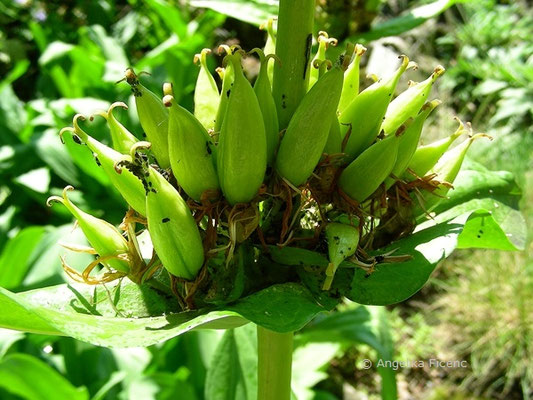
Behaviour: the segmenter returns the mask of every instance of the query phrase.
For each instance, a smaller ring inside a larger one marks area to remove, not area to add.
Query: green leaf
[[[106,285],[111,294],[112,304],[104,287],[95,288],[87,285],[62,285],[15,294],[0,288],[0,327],[42,333],[67,335],[83,341],[102,346],[116,347],[146,346],[164,341],[193,329],[200,328],[225,329],[242,325],[248,322],[232,311],[193,312],[171,313],[172,301],[168,303],[168,295],[162,294],[144,286],[140,287],[130,282],[123,282],[124,288],[116,286]],[[116,316],[117,311],[128,313],[128,317]]]
[[[385,353],[386,350],[373,330],[373,322],[372,315],[369,308],[365,306],[360,306],[348,310],[331,312],[330,314],[319,317],[305,328],[298,337],[298,341],[309,342],[343,342],[364,343],[381,353]]]
[[[387,310],[382,307],[371,308],[363,306],[359,306],[327,315],[310,324],[298,338],[306,342],[317,342],[364,343],[375,349],[378,354],[378,360],[384,362],[393,360],[394,346],[387,318]],[[382,379],[382,399],[397,399],[395,372],[392,368],[377,366]]]
[[[272,330],[280,332],[290,332],[300,329],[318,314],[327,310],[318,303],[307,289],[297,283],[290,283],[274,285],[240,300],[224,310],[202,310],[187,312],[173,313],[178,308],[170,294],[162,293],[145,285],[139,286],[125,280],[121,283],[109,284],[104,287],[93,287],[86,285],[61,285],[15,294],[1,288],[0,293],[0,306],[3,311],[0,315],[0,327],[25,331],[67,335],[83,341],[103,346],[114,347],[146,346],[160,342],[194,329],[202,328],[225,329],[236,327],[251,321]]]
[[[521,250],[525,247],[527,232],[525,219],[517,209],[521,196],[521,192],[511,173],[503,171],[489,171],[478,165],[472,164],[469,169],[461,171],[454,183],[454,189],[449,192],[448,198],[440,204],[435,211],[437,215],[431,220],[420,224],[417,229],[423,229],[429,226],[450,220],[462,214],[476,212],[468,220],[463,231],[459,237],[458,248],[484,248],[504,250]]]
[[[322,341],[319,343],[307,342],[299,346],[294,350],[293,357],[292,368],[291,387],[296,399],[301,400],[313,400],[315,394],[312,389],[318,382],[328,379],[327,369],[331,360],[340,353],[341,343],[337,342],[333,341]]]
[[[60,142],[58,137],[58,133],[55,129],[51,128],[46,130],[40,138],[36,142],[36,150],[40,158],[60,177],[65,181],[75,186],[78,186],[80,182],[80,175],[67,150]]]
[[[32,226],[22,230],[12,239],[8,242],[1,254],[0,259],[0,287],[11,289],[18,287],[22,282],[27,272],[28,262],[33,249],[37,246],[45,232],[45,228],[41,226]]]
[[[194,7],[205,8],[209,8],[220,13],[257,26],[265,22],[270,18],[278,15],[278,1],[258,0],[254,0],[250,1],[246,0],[191,0],[190,5]]]
[[[74,387],[71,383],[52,368],[43,362],[36,358],[25,354],[13,354],[5,357],[0,363],[0,386],[12,393],[25,399],[32,400],[56,400],[60,399],[79,400],[85,400],[89,399],[89,393],[85,387],[78,388]]]
[[[147,0],[146,2],[150,8],[154,10],[161,18],[164,22],[168,29],[172,30],[177,36],[181,41],[185,40],[187,33],[187,25],[182,16],[179,8],[175,7],[175,5],[168,2],[164,0]]]
[[[374,252],[373,255],[382,254],[394,250],[394,255],[412,255],[412,260],[402,262],[378,264],[370,275],[365,271],[356,267],[354,273],[350,291],[344,295],[359,304],[378,305],[386,305],[400,302],[410,297],[421,289],[439,262],[449,256],[457,246],[458,237],[471,214],[466,214],[449,221],[427,228],[391,244],[384,248]]]
[[[318,314],[328,310],[319,304],[308,289],[297,283],[285,283],[271,286],[265,289],[243,298],[233,305],[226,308],[230,310],[234,311],[251,321],[268,329],[281,333],[297,331],[303,327]]]
[[[486,210],[479,210],[480,204],[475,206],[479,209],[469,220],[465,226],[459,238],[457,248],[482,248],[504,250],[512,251],[517,250],[524,250],[526,243],[526,239],[527,233],[525,220],[521,213],[506,206],[500,203],[493,202],[494,209],[490,211]]]
[[[208,370],[205,385],[205,396],[206,400],[253,400],[257,398],[257,379],[256,375],[257,367],[257,348],[256,329],[255,325],[250,324],[236,329],[227,330],[218,345]]]
[[[457,0],[438,0],[431,3],[419,6],[398,17],[382,22],[375,24],[369,31],[347,39],[350,41],[360,41],[362,40],[369,41],[378,39],[382,37],[397,36],[422,24],[428,20],[437,16],[459,1]]]
[[[269,246],[269,253],[272,260],[283,265],[294,266],[302,266],[306,265],[315,266],[327,267],[329,261],[325,256],[319,253],[312,251],[300,248],[286,246],[282,247],[273,246]]]
[[[39,64],[44,67],[68,55],[75,47],[74,45],[59,41],[54,41],[47,46],[45,50],[41,55],[39,59]]]
[[[0,268],[20,269],[24,274],[22,283],[15,288],[18,290],[27,290],[33,288],[57,284],[64,282],[64,273],[60,261],[60,255],[66,254],[66,260],[73,266],[79,268],[87,266],[94,258],[90,255],[82,253],[68,252],[62,247],[60,243],[66,243],[76,245],[88,245],[81,229],[73,229],[72,224],[69,224],[58,227],[45,226],[45,233],[39,242],[32,250],[29,254],[26,265],[20,264],[20,266],[9,261]]]

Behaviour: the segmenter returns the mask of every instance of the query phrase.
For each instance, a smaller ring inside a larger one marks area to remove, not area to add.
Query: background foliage
[[[131,106],[118,117],[139,136],[141,132],[127,85],[115,84],[127,66],[152,73],[146,83],[155,91],[160,81],[173,80],[177,99],[190,108],[197,70],[192,57],[201,49],[239,38],[244,47],[262,46],[265,37],[256,27],[276,11],[276,1],[194,0],[184,4],[161,0],[44,2],[21,0],[0,3],[0,252],[0,286],[17,292],[64,282],[57,243],[64,238],[83,243],[81,236],[72,227],[70,216],[60,207],[46,208],[45,199],[70,183],[83,190],[74,192],[81,207],[118,224],[125,210],[107,179],[89,160],[91,156],[70,141],[62,147],[56,133],[69,124],[73,113],[102,109],[118,99]],[[386,309],[345,304],[341,312],[319,317],[296,336],[293,390],[296,399],[395,398],[394,379],[398,381],[399,398],[528,398],[533,395],[533,348],[533,316],[530,292],[533,286],[530,238],[523,253],[464,252],[443,263],[429,286],[408,301]],[[436,92],[451,109],[441,110],[434,122],[434,137],[450,131],[450,115],[456,114],[496,137],[491,146],[479,146],[473,158],[491,170],[508,169],[515,173],[524,192],[521,202],[530,222],[533,178],[531,171],[533,90],[532,17],[526,2],[472,1],[322,1],[317,4],[317,24],[339,39],[365,41],[378,54],[382,48],[414,55],[421,66],[445,65],[448,69]],[[227,331],[198,330],[149,348],[107,349],[65,338],[0,330],[0,398],[4,399],[171,399],[254,399],[255,335],[251,324]],[[463,370],[363,369],[361,359],[426,360],[432,358],[468,360],[470,366]],[[89,128],[96,138],[108,140],[103,123],[97,119]],[[72,265],[87,265],[86,255],[69,255]]]

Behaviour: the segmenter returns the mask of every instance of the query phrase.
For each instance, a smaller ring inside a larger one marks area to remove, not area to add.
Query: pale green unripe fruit
[[[323,290],[329,290],[331,286],[336,271],[341,262],[355,254],[359,241],[359,228],[355,226],[334,222],[336,223],[328,223],[326,226],[325,231],[328,247],[329,264],[326,270],[326,278],[323,285]]]
[[[141,84],[132,69],[126,70],[126,80],[131,87],[134,96],[140,123],[146,135],[147,139],[151,144],[152,151],[159,165],[163,168],[170,168],[170,161],[168,151],[168,112],[162,103],[160,98]]]
[[[126,169],[116,169],[114,165],[123,159],[123,154],[103,144],[83,131],[79,125],[78,120],[83,120],[86,118],[77,113],[73,120],[73,128],[63,128],[60,133],[60,137],[66,132],[71,133],[75,141],[85,144],[92,152],[98,165],[101,167],[110,180],[112,184],[131,207],[141,215],[145,215],[145,192],[142,184],[138,178],[130,171]]]
[[[385,81],[379,81],[370,86],[359,94],[354,99],[344,110],[339,116],[339,120],[343,137],[349,133],[349,136],[344,151],[347,155],[346,161],[350,161],[354,159],[372,144],[378,135],[380,127],[388,106],[400,77],[409,65],[409,60],[406,56],[402,56],[402,64],[392,77]]]
[[[261,50],[256,48],[251,51],[256,52],[260,58],[261,65],[259,74],[254,85],[254,90],[256,94],[262,114],[267,142],[267,161],[269,165],[272,164],[275,152],[277,149],[279,141],[279,124],[275,102],[271,90],[271,84],[268,75],[267,67],[269,60],[276,56],[272,55],[265,55]]]
[[[194,61],[200,63],[200,68],[196,83],[194,94],[194,115],[207,130],[214,129],[217,112],[220,100],[220,96],[216,82],[209,70],[207,64],[207,55],[212,51],[209,49],[203,49],[200,54],[195,55]]]
[[[386,135],[394,132],[408,119],[417,115],[424,104],[427,100],[432,87],[435,82],[446,70],[439,64],[429,78],[422,82],[411,85],[407,90],[402,93],[392,101],[388,107],[382,124],[381,129]]]
[[[405,124],[397,133],[397,134],[378,141],[367,149],[344,169],[339,178],[338,184],[339,188],[347,194],[352,199],[360,203],[367,199],[381,185],[391,172],[396,162],[400,140],[400,136],[407,127]],[[408,123],[412,123],[411,119]]]
[[[119,231],[112,225],[106,221],[95,217],[83,211],[71,202],[67,195],[68,190],[74,190],[73,186],[66,186],[63,191],[62,197],[57,196],[53,196],[48,199],[47,204],[49,207],[53,201],[62,203],[76,219],[78,224],[92,247],[100,257],[117,256],[122,255],[127,256],[128,252],[128,246],[126,241]],[[101,262],[103,264],[121,272],[128,273],[130,269],[127,259],[111,258]]]
[[[344,74],[344,83],[338,107],[338,113],[342,113],[346,108],[355,98],[359,94],[360,76],[359,70],[361,57],[367,50],[364,46],[357,44],[354,49],[353,59]]]
[[[149,166],[144,176],[147,189],[146,198],[146,206],[148,230],[155,250],[165,269],[175,276],[188,280],[194,279],[204,262],[204,253],[202,241],[197,225],[186,203],[177,191],[161,174]]]
[[[276,168],[279,174],[294,185],[299,186],[307,181],[319,161],[328,139],[329,134],[335,115],[342,87],[343,75],[343,70],[340,66],[336,66],[324,74],[306,94],[297,108],[281,141],[276,160]]]
[[[227,106],[220,133],[217,154],[217,171],[221,188],[225,197],[230,204],[243,203],[249,202],[256,196],[264,178],[267,162],[267,142],[263,118],[257,97],[252,87],[243,74],[241,63],[241,50],[227,56],[226,61],[231,62],[234,73],[234,83],[229,94]]]
[[[171,91],[163,97],[163,102],[169,110],[169,129],[168,136],[170,163],[174,175],[179,184],[188,195],[196,201],[201,201],[203,192],[210,191],[212,196],[220,189],[212,155],[212,143],[208,133],[197,118],[188,111],[176,103]]]
[[[108,111],[100,111],[95,114],[102,117],[106,120],[110,130],[112,145],[114,149],[123,154],[128,154],[131,147],[138,141],[136,137],[115,118],[112,111],[117,107],[121,107],[128,110],[128,106],[122,102],[115,102],[109,107]],[[91,115],[91,120],[94,118]]]

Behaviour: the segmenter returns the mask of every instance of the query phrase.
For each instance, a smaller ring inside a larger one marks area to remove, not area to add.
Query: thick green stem
[[[279,333],[257,326],[258,350],[258,400],[290,400],[291,394],[291,376],[293,341],[293,333]]]
[[[290,119],[307,90],[309,78],[309,71],[315,4],[315,0],[280,0],[276,44],[276,54],[281,61],[281,66],[275,66],[273,81],[273,95],[276,103],[280,126],[280,130],[286,128]]]

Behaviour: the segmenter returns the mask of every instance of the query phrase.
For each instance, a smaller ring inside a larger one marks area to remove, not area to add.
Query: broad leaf
[[[28,260],[30,258],[32,251],[40,241],[45,232],[45,228],[41,226],[33,226],[25,228],[21,231],[12,239],[7,244],[0,256],[0,287],[11,289],[18,287],[22,282],[26,274],[29,265]]]
[[[207,375],[205,385],[205,398],[208,400],[254,400],[257,396],[257,378],[256,374],[257,368],[257,348],[256,329],[254,325],[250,324],[236,329],[227,330],[220,342],[213,356]]]
[[[254,0],[250,1],[244,0],[191,0],[190,5],[201,8],[209,8],[220,13],[254,25],[259,25],[266,22],[270,18],[278,15],[278,1],[272,0]]]
[[[434,2],[420,6],[411,10],[400,16],[392,19],[377,23],[372,27],[370,31],[360,34],[348,40],[354,41],[369,41],[378,39],[382,37],[395,36],[399,35],[416,27],[422,24],[428,20],[439,15],[454,4],[460,1],[458,0],[436,0]]]
[[[160,342],[194,329],[203,328],[226,329],[240,326],[250,321],[276,331],[287,332],[299,330],[318,314],[326,310],[323,306],[319,305],[308,290],[299,284],[291,283],[275,285],[241,299],[224,310],[203,310],[175,313],[178,308],[176,301],[172,296],[145,285],[139,286],[125,280],[119,283],[96,287],[81,284],[73,285],[61,285],[15,294],[0,288],[0,306],[3,311],[0,315],[0,327],[40,333],[67,335],[80,340],[103,346],[114,347],[146,346]]]
[[[311,292],[301,285],[296,283],[286,283],[271,286],[242,299],[226,309],[234,311],[251,321],[268,329],[282,333],[296,331],[302,328],[318,314],[327,310],[321,305],[317,303]]]
[[[0,327],[40,333],[68,335],[77,339],[99,345],[110,347],[146,346],[166,340],[195,328],[225,329],[242,325],[248,322],[234,312],[226,311],[170,313],[166,314],[162,311],[173,303],[165,304],[166,296],[131,283],[111,294],[114,305],[107,297],[106,289],[83,285],[70,286],[64,285],[15,294],[0,288],[0,306],[2,310],[0,317]],[[117,316],[115,310],[128,312],[129,317]],[[153,309],[153,317],[146,315]]]
[[[51,367],[34,357],[23,354],[13,354],[5,357],[0,363],[0,386],[12,393],[24,399],[32,400],[36,399],[43,400],[69,399],[70,400],[86,400],[90,398],[86,388],[75,388],[70,382]]]
[[[449,256],[457,246],[458,237],[469,217],[467,214],[446,222],[427,228],[389,245],[383,249],[375,252],[376,255],[386,253],[394,250],[394,255],[411,255],[412,259],[408,261],[378,264],[370,274],[359,268],[355,269],[350,292],[345,294],[348,298],[360,304],[377,305],[385,305],[400,302],[410,297],[421,289],[439,262]]]
[[[436,215],[432,220],[423,223],[416,229],[421,230],[438,223],[444,222],[463,214],[478,211],[467,222],[465,227],[459,238],[458,248],[485,248],[505,250],[520,250],[524,249],[527,232],[525,220],[517,209],[521,194],[512,174],[504,171],[490,171],[478,164],[470,164],[467,169],[460,172],[454,183],[454,189],[448,193],[448,198],[435,209]]]
[[[326,341],[316,342],[307,342],[300,345],[294,350],[292,366],[291,386],[293,393],[293,398],[300,400],[315,400],[315,391],[311,389],[321,381],[328,379],[327,369],[332,359],[340,353],[341,347],[341,343],[333,340],[328,342],[326,337]],[[296,341],[298,342],[298,335]]]
[[[387,318],[387,310],[381,307],[371,308],[360,306],[355,308],[335,312],[323,317],[319,317],[304,330],[298,339],[305,342],[314,342],[365,343],[377,351],[378,359],[384,362],[393,360],[394,354],[393,340]],[[382,378],[382,399],[396,399],[397,393],[394,369],[378,365],[377,368]]]

